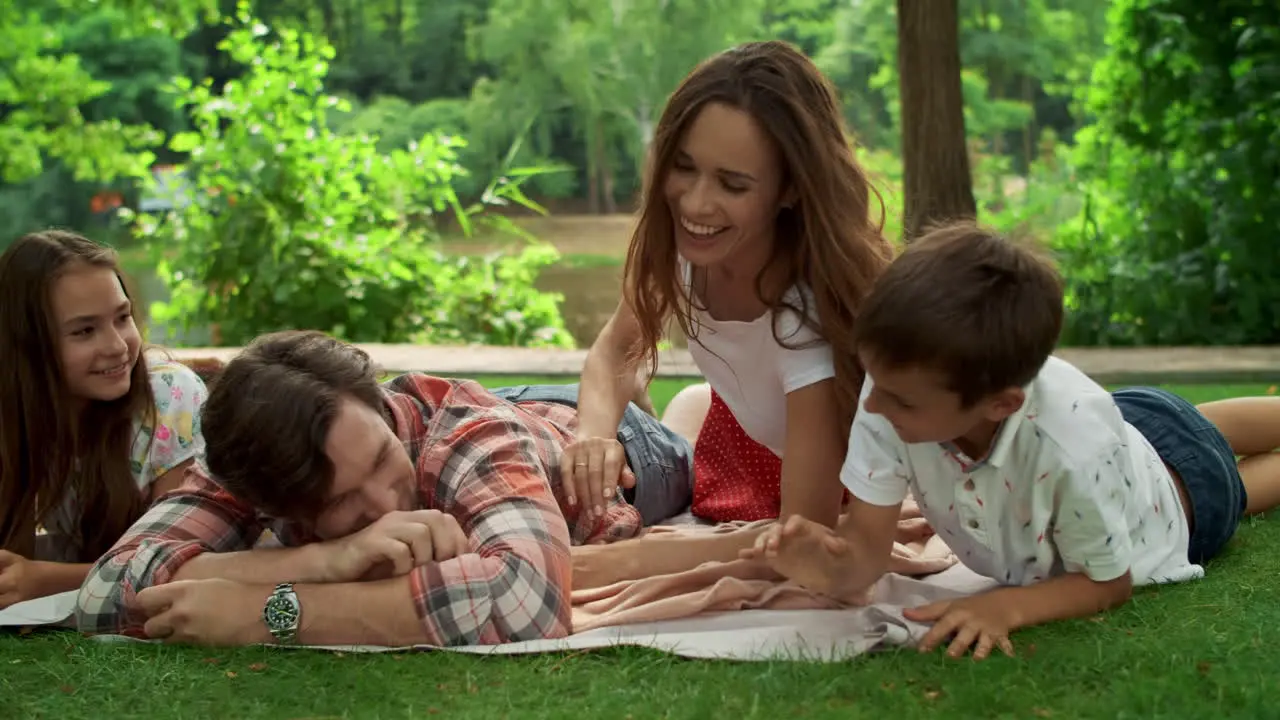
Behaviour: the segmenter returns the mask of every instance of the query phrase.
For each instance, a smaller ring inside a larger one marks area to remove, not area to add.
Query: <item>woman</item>
[[[873,189],[855,160],[833,87],[806,56],[783,42],[748,43],[715,56],[698,66],[672,95],[655,132],[639,221],[628,253],[622,301],[590,351],[581,379],[578,440],[565,451],[561,470],[574,488],[572,500],[590,509],[630,480],[617,472],[620,449],[613,435],[642,360],[656,369],[658,341],[673,315],[689,339],[690,352],[710,385],[680,395],[663,421],[696,438],[692,513],[710,522],[783,518],[796,514],[830,526],[838,519],[844,493],[838,477],[863,376],[849,340],[859,304],[893,255],[871,213]],[[675,571],[711,560],[731,560],[755,538],[747,532],[696,539],[652,540],[584,550],[575,567],[575,587]]]

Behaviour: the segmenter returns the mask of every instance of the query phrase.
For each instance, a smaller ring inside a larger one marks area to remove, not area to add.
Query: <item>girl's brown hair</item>
[[[714,56],[696,67],[670,97],[656,129],[647,167],[641,213],[627,254],[624,298],[639,319],[642,342],[636,350],[656,369],[658,344],[669,318],[674,314],[687,337],[696,341],[690,297],[679,277],[673,215],[662,188],[688,125],[708,103],[721,103],[748,113],[774,141],[784,169],[783,187],[792,190],[797,205],[779,212],[773,256],[766,267],[782,265],[790,274],[780,286],[765,288],[763,269],[756,279],[757,296],[776,314],[787,309],[795,311],[832,346],[842,422],[851,422],[864,375],[853,348],[852,331],[858,307],[892,257],[892,247],[883,236],[884,204],[854,157],[851,141],[845,130],[834,88],[806,56],[785,42],[771,41],[744,44]],[[796,285],[809,286],[816,306],[816,321],[802,292],[799,308],[783,301],[784,292]],[[871,197],[881,206],[878,221],[871,218]]]
[[[77,515],[70,539],[80,560],[88,563],[105,553],[140,515],[145,504],[131,471],[130,459],[134,422],[141,417],[146,427],[154,427],[155,403],[145,360],[141,356],[132,369],[130,392],[115,401],[90,403],[84,413],[77,413],[64,378],[55,317],[52,312],[52,291],[57,278],[79,265],[113,270],[125,288],[115,252],[73,233],[53,230],[23,235],[0,256],[0,363],[5,369],[0,378],[0,547],[31,557],[37,526],[48,521],[64,502],[74,501]]]

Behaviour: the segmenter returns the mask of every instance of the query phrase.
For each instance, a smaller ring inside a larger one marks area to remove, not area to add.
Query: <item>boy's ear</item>
[[[1025,401],[1025,391],[1019,387],[1010,387],[996,393],[988,398],[985,416],[987,420],[998,422],[1003,420],[1019,410]]]

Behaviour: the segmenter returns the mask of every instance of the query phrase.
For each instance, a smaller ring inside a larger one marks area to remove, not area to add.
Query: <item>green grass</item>
[[[1019,656],[976,663],[906,650],[879,653],[839,664],[686,661],[650,651],[620,649],[514,658],[481,658],[440,652],[390,656],[342,655],[265,649],[214,650],[155,646],[102,646],[67,631],[0,636],[0,717],[190,717],[195,718],[420,717],[438,714],[449,717],[708,718],[854,717],[1122,718],[1272,717],[1280,690],[1275,644],[1280,635],[1280,523],[1273,518],[1246,522],[1226,552],[1211,564],[1205,581],[1139,591],[1129,605],[1103,616],[1031,629],[1015,635]],[[1194,402],[1268,391],[1268,386],[1182,386],[1173,388]],[[686,381],[659,380],[652,391],[660,408]],[[481,378],[488,385],[520,384],[545,378]]]

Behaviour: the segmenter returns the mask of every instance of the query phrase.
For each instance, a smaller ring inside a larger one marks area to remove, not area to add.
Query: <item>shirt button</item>
[[[972,529],[976,529],[980,526],[980,522],[976,519],[972,519],[968,521],[968,526]]]
[[[968,479],[963,486],[966,491],[974,491],[975,487],[975,483],[972,479]]]

